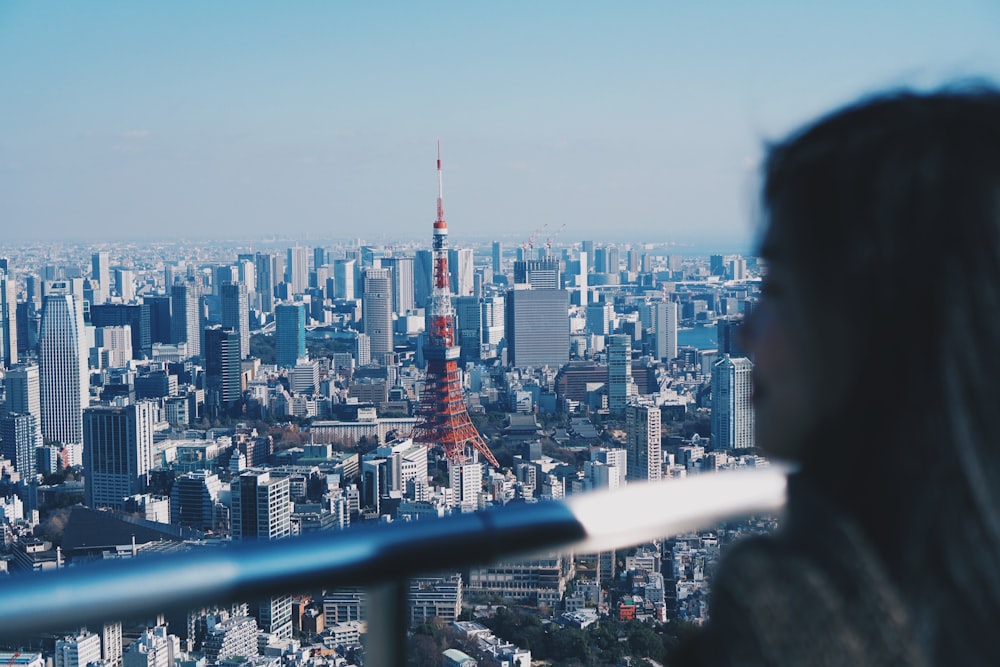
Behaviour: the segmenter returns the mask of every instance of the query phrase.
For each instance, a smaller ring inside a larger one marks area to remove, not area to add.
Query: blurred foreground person
[[[760,301],[742,328],[742,343],[753,359],[757,442],[771,457],[799,464],[790,479],[787,511],[778,534],[745,540],[727,552],[714,579],[708,624],[679,647],[670,665],[1000,665],[1000,501],[1000,91],[989,85],[952,86],[929,93],[903,91],[876,95],[830,114],[770,148],[764,167],[763,202],[765,221],[759,254],[766,265]]]

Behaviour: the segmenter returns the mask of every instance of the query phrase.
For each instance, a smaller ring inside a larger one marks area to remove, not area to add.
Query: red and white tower
[[[454,314],[449,284],[448,251],[448,227],[444,217],[442,167],[438,142],[437,173],[438,177],[437,217],[433,225],[432,259],[433,265],[433,287],[431,296],[428,338],[424,346],[424,356],[427,362],[426,377],[417,413],[420,420],[413,430],[413,441],[443,446],[447,459],[453,463],[468,463],[477,451],[493,466],[499,468],[497,460],[471,421],[463,398],[458,366],[460,347],[455,344]]]

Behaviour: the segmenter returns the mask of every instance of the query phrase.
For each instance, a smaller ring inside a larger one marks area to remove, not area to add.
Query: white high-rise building
[[[167,634],[166,626],[158,626],[152,629],[147,629],[134,641],[127,646],[123,653],[123,667],[173,667],[176,658],[180,659],[180,641],[177,636]]]
[[[608,406],[610,411],[620,413],[629,403],[632,397],[638,393],[632,378],[631,367],[631,337],[627,334],[615,334],[610,336],[608,351]]]
[[[44,438],[64,443],[83,443],[83,409],[89,405],[89,389],[88,346],[85,337],[83,305],[71,292],[69,284],[65,281],[52,281],[46,285],[40,327],[39,377],[40,388],[41,431]]]
[[[334,261],[334,297],[340,299],[356,299],[355,275],[356,269],[356,259],[338,259]]]
[[[371,268],[365,270],[364,291],[362,303],[364,333],[370,337],[371,358],[380,364],[384,364],[385,355],[394,352],[391,273],[389,269]]]
[[[658,406],[634,404],[626,407],[626,448],[628,460],[626,477],[630,480],[658,480],[662,478],[661,427],[661,413]]]
[[[95,354],[91,364],[96,368],[102,369],[107,368],[121,368],[127,366],[133,357],[131,325],[96,327],[94,331],[95,341],[94,350]]]
[[[405,256],[382,258],[382,268],[389,268],[392,272],[392,282],[393,312],[402,315],[415,308],[414,293],[414,258]]]
[[[288,249],[287,255],[288,259],[286,274],[286,282],[289,284],[290,294],[300,294],[305,292],[309,285],[309,263],[311,252],[310,248],[303,246],[295,246]]]
[[[357,367],[365,366],[371,364],[371,344],[369,336],[367,334],[359,332],[355,337],[353,342],[352,355],[356,363]]]
[[[728,261],[727,272],[729,278],[734,281],[745,281],[747,278],[747,264],[746,259],[741,256],[735,256]]]
[[[9,368],[18,362],[17,316],[16,278],[0,268],[0,367]]]
[[[95,297],[95,303],[102,303],[111,294],[111,283],[110,260],[109,252],[105,251],[100,251],[92,254],[92,270],[91,277],[99,283],[100,291],[100,298]]]
[[[259,655],[258,642],[258,625],[254,618],[243,616],[235,616],[222,620],[210,615],[207,620],[208,626],[202,649],[206,659],[212,664],[218,664],[232,657],[238,656],[243,659],[250,658]]]
[[[679,319],[678,306],[676,302],[668,301],[651,304],[655,345],[655,352],[657,359],[669,361],[677,357],[678,337],[678,325]]]
[[[120,268],[115,270],[115,290],[123,303],[129,303],[135,300],[135,271]]]
[[[625,487],[628,467],[626,450],[619,448],[599,448],[591,450],[591,460],[584,463],[584,479],[585,487],[589,489],[613,488]]]
[[[504,295],[498,295],[483,298],[481,304],[481,357],[492,358],[497,356],[499,346],[505,335],[505,320],[506,308]]]
[[[466,463],[464,464],[449,464],[450,487],[453,493],[455,505],[465,512],[470,512],[478,509],[479,497],[482,491],[483,463]]]
[[[100,662],[102,658],[101,641],[100,635],[91,633],[83,630],[80,634],[73,636],[66,636],[55,642],[54,667],[86,667],[90,664]]]
[[[711,440],[714,449],[743,449],[752,448],[755,443],[754,435],[755,421],[752,399],[752,362],[746,357],[732,357],[727,354],[712,367],[712,395]]]
[[[474,275],[475,271],[474,260],[474,251],[470,248],[454,248],[448,250],[448,266],[450,273],[450,286],[453,296],[467,296],[474,294]]]
[[[233,540],[275,540],[288,537],[291,533],[291,500],[289,478],[272,475],[269,471],[254,470],[245,472],[231,482],[232,507],[231,520]],[[291,596],[286,595],[273,597],[261,602],[257,608],[257,619],[262,630],[280,638],[291,638],[292,630]]]

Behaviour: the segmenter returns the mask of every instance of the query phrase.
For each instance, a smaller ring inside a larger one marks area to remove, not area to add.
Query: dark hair
[[[917,623],[936,662],[955,657],[993,658],[993,629],[1000,620],[1000,394],[1000,90],[988,83],[956,84],[930,92],[903,90],[871,96],[822,118],[770,148],[764,168],[763,200],[768,238],[780,239],[781,260],[812,297],[813,322],[838,317],[848,328],[815,326],[818,347],[833,355],[849,377],[849,390],[834,423],[821,424],[805,447],[802,472],[862,526],[911,605]]]

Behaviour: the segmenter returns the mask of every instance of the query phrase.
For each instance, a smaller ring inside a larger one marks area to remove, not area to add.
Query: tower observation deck
[[[442,163],[438,144],[437,172],[438,178],[437,216],[433,224],[432,259],[433,271],[428,338],[424,346],[424,354],[427,364],[425,382],[417,411],[418,422],[413,431],[413,441],[443,447],[448,462],[460,464],[471,461],[478,451],[493,467],[500,468],[496,458],[470,419],[463,397],[458,365],[460,347],[455,344],[454,314],[449,284],[448,251],[448,228],[443,209]]]

